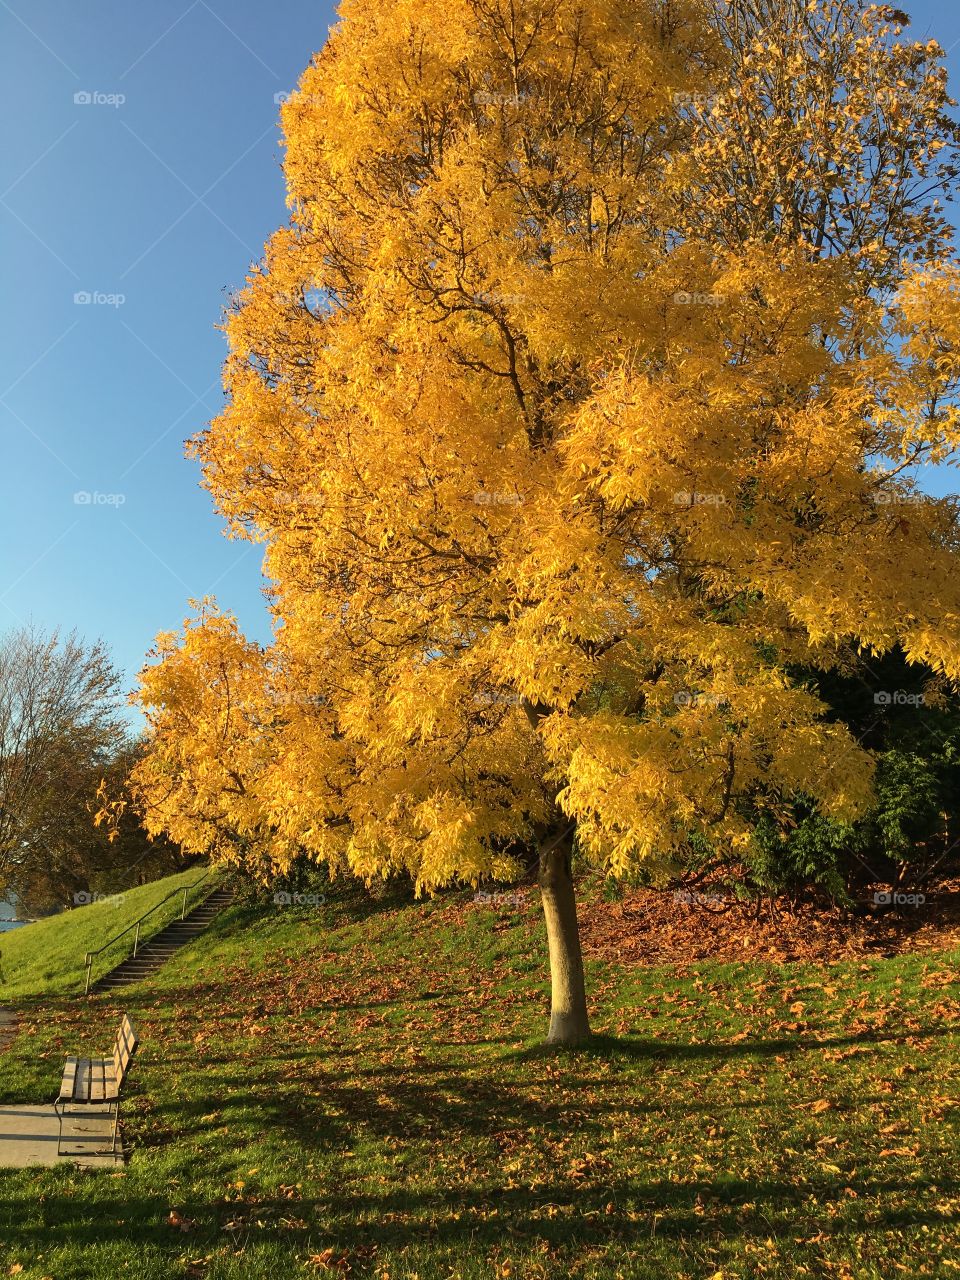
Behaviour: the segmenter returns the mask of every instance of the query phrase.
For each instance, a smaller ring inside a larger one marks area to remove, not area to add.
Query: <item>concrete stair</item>
[[[233,887],[216,889],[181,920],[175,920],[146,942],[141,943],[137,955],[122,962],[92,986],[91,992],[96,993],[131,985],[151,975],[179,950],[202,934],[218,914],[232,902],[234,895]]]

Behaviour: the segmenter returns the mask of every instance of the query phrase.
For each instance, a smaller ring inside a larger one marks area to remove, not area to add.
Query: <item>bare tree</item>
[[[28,626],[0,637],[0,888],[9,883],[12,874],[31,860],[55,860],[58,847],[73,838],[78,813],[84,813],[91,776],[114,755],[127,737],[122,715],[120,678],[102,641],[87,645],[74,634],[45,633]]]

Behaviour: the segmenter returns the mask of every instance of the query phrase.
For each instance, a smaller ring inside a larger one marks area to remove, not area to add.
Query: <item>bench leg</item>
[[[116,1155],[118,1139],[119,1111],[119,1100],[116,1100],[106,1112],[100,1111],[94,1111],[90,1113],[90,1118],[102,1118],[113,1119],[111,1144],[109,1148],[103,1147],[91,1153],[98,1155]],[[74,1113],[69,1112],[67,1103],[59,1104],[55,1102],[54,1107],[59,1123],[57,1157],[65,1154],[62,1149],[63,1137],[63,1123],[65,1117]]]
[[[94,1113],[95,1117],[113,1119],[111,1146],[97,1149],[93,1154],[100,1155],[116,1155],[118,1136],[119,1108],[119,1099],[112,1104],[108,1104],[107,1113],[101,1112]]]
[[[56,1101],[54,1105],[55,1114],[57,1115],[59,1127],[58,1130],[58,1145],[57,1152],[58,1158],[62,1153],[63,1110]]]
[[[92,1154],[99,1155],[115,1155],[116,1151],[118,1135],[119,1105],[119,1099],[115,1103],[109,1104],[106,1112],[93,1112],[91,1118],[106,1118],[113,1121],[111,1146],[96,1149]]]

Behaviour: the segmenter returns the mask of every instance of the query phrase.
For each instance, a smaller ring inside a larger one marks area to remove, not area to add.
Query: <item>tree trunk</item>
[[[538,872],[548,940],[552,988],[550,1025],[547,1043],[576,1046],[588,1039],[590,1034],[576,903],[571,870],[571,836],[546,840],[541,847]]]

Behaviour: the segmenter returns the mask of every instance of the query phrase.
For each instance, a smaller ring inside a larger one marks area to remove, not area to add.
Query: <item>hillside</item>
[[[124,1174],[0,1170],[0,1261],[28,1280],[137,1276],[142,1280],[330,1275],[377,1280],[690,1278],[943,1276],[960,1272],[957,1116],[960,1110],[956,952],[813,963],[628,966],[600,953],[588,959],[597,1046],[562,1055],[537,1048],[547,1014],[540,921],[534,900],[495,908],[459,895],[429,905],[346,895],[313,909],[239,904],[125,1002],[144,1037],[124,1113],[133,1159]],[[121,1006],[99,996],[91,1002],[39,1001],[4,1062],[0,1095],[8,1102],[52,1096],[66,1050],[105,1047]]]
[[[83,990],[85,952],[98,949],[132,922],[176,891],[193,886],[204,875],[205,866],[194,866],[188,870],[36,922],[0,935],[0,1004],[42,994],[62,995]],[[145,934],[154,932],[178,913],[181,899],[173,898],[144,925]],[[98,959],[94,978],[123,958],[131,940],[127,939]],[[188,895],[188,906],[197,900],[195,895]]]

